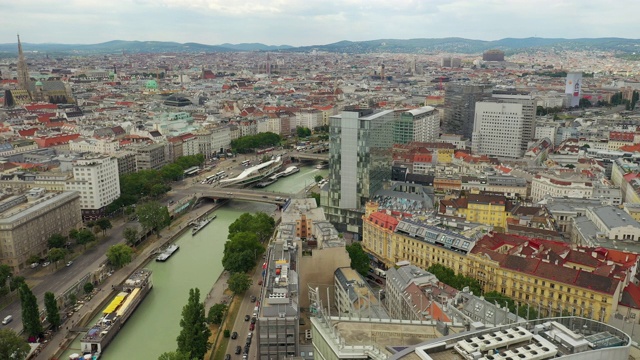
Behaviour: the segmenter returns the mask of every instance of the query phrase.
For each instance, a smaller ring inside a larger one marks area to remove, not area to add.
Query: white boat
[[[170,257],[178,250],[179,250],[179,246],[175,244],[172,244],[159,255],[156,259],[156,261],[160,262],[164,262],[165,261]]]
[[[209,224],[212,221],[218,216],[214,215],[210,218],[205,218],[201,220],[196,222],[193,224],[192,235],[194,235]]]
[[[246,186],[255,182],[258,182],[265,178],[270,176],[277,172],[282,167],[282,162],[281,157],[277,157],[277,158],[246,169],[236,177],[220,180],[219,187],[236,186]]]

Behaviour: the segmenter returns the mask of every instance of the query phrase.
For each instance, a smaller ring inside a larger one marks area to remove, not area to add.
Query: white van
[[[10,315],[7,316],[3,319],[2,324],[5,325],[9,324],[13,319],[14,318]]]

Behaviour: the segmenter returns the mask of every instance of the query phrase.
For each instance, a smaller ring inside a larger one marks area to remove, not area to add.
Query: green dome
[[[43,83],[40,81],[36,81],[35,86],[43,86]]]
[[[158,89],[158,85],[156,81],[154,80],[148,80],[145,85],[146,89]]]

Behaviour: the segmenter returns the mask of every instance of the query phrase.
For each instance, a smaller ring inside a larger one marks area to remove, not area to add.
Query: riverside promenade
[[[77,330],[85,328],[89,326],[88,322],[95,316],[96,312],[101,310],[107,302],[116,294],[112,289],[124,281],[139,268],[144,267],[154,256],[157,249],[175,240],[185,231],[189,229],[188,223],[193,220],[209,213],[221,205],[205,204],[179,218],[169,227],[161,231],[159,236],[152,236],[142,244],[146,247],[128,264],[115,272],[102,283],[98,285],[96,294],[80,308],[77,312],[61,325],[59,330],[53,335],[47,346],[42,349],[35,359],[40,360],[58,360],[60,356],[74,339],[81,334]],[[214,298],[220,299],[226,287],[226,280],[218,287],[224,287],[219,292],[215,285],[210,291],[211,296],[201,300],[213,304],[221,300],[215,301]]]

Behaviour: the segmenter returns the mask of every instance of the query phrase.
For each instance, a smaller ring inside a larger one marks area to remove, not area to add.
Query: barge
[[[175,244],[172,244],[163,251],[156,259],[156,261],[161,262],[163,262],[167,260],[178,250],[179,250],[179,246]]]
[[[213,216],[213,217],[203,219],[194,223],[193,226],[192,231],[192,235],[194,235],[205,227],[218,216],[214,215]]]
[[[124,324],[153,287],[152,276],[152,272],[147,269],[141,269],[132,274],[120,287],[120,291],[102,312],[102,315],[96,324],[85,334],[81,340],[81,349],[84,355],[90,355],[94,358],[98,358],[120,330]]]

